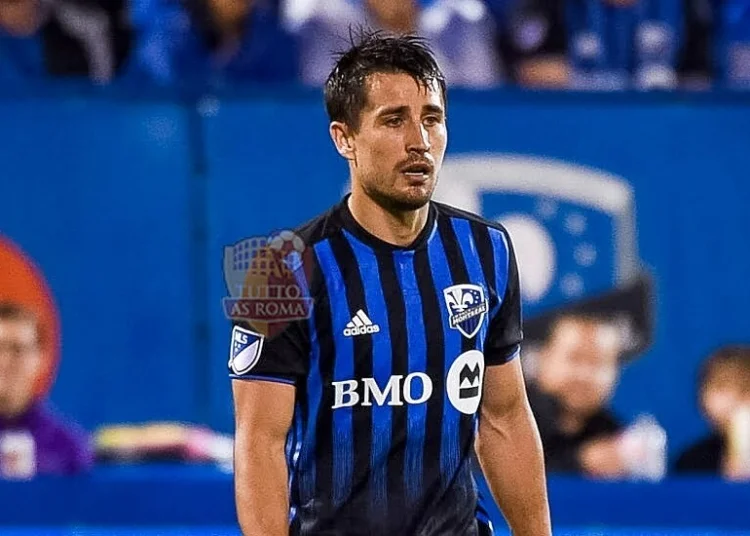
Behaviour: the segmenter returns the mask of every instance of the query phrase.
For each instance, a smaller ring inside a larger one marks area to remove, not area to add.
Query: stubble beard
[[[363,184],[363,188],[366,194],[378,205],[389,212],[405,212],[414,211],[420,209],[429,203],[433,195],[437,180],[435,177],[430,184],[429,189],[425,194],[420,193],[418,195],[408,191],[398,191],[394,189],[389,189],[382,187],[379,183]]]

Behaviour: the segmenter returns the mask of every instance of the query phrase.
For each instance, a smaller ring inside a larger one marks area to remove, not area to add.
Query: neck
[[[404,247],[413,243],[422,231],[427,221],[429,210],[429,203],[418,209],[402,211],[391,211],[378,204],[360,189],[353,188],[352,193],[348,200],[349,210],[356,221],[368,232],[383,241],[393,245]]]

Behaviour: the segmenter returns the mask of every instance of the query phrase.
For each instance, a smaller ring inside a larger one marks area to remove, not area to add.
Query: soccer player
[[[485,510],[480,503],[472,469],[475,452],[491,489],[515,536],[544,536],[551,533],[541,443],[527,400],[518,355],[522,335],[518,275],[511,241],[502,226],[431,200],[447,144],[445,81],[429,49],[419,38],[369,33],[340,57],[324,87],[331,138],[350,169],[351,193],[329,211],[295,231],[307,246],[297,276],[313,302],[308,319],[291,321],[270,335],[235,322],[229,364],[235,407],[235,481],[238,518],[245,536],[316,535],[473,535],[493,533]]]

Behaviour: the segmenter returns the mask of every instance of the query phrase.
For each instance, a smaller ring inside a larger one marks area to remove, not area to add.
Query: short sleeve
[[[309,360],[309,331],[306,320],[298,320],[287,323],[269,335],[244,322],[234,322],[232,330],[230,344],[230,353],[228,366],[230,378],[241,380],[265,380],[295,385],[307,375]]]
[[[495,256],[496,278],[498,282],[505,281],[505,288],[496,288],[500,306],[498,311],[490,320],[487,336],[485,342],[485,363],[489,366],[506,363],[518,355],[520,351],[520,344],[523,339],[521,301],[518,271],[516,259],[512,243],[507,233],[496,230],[491,230],[493,248]]]
[[[282,231],[270,237],[251,237],[235,244],[225,254],[225,272],[229,281],[228,286],[234,290],[233,296],[225,301],[226,314],[232,319],[232,329],[229,342],[229,376],[234,380],[263,380],[298,385],[306,378],[309,368],[311,330],[310,325],[314,308],[313,277],[316,272],[313,251],[297,232]]]

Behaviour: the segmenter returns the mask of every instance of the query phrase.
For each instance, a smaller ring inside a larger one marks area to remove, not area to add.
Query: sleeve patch
[[[234,326],[232,332],[230,353],[229,366],[233,373],[237,375],[241,375],[245,374],[254,368],[257,364],[260,358],[265,336],[238,326]]]

